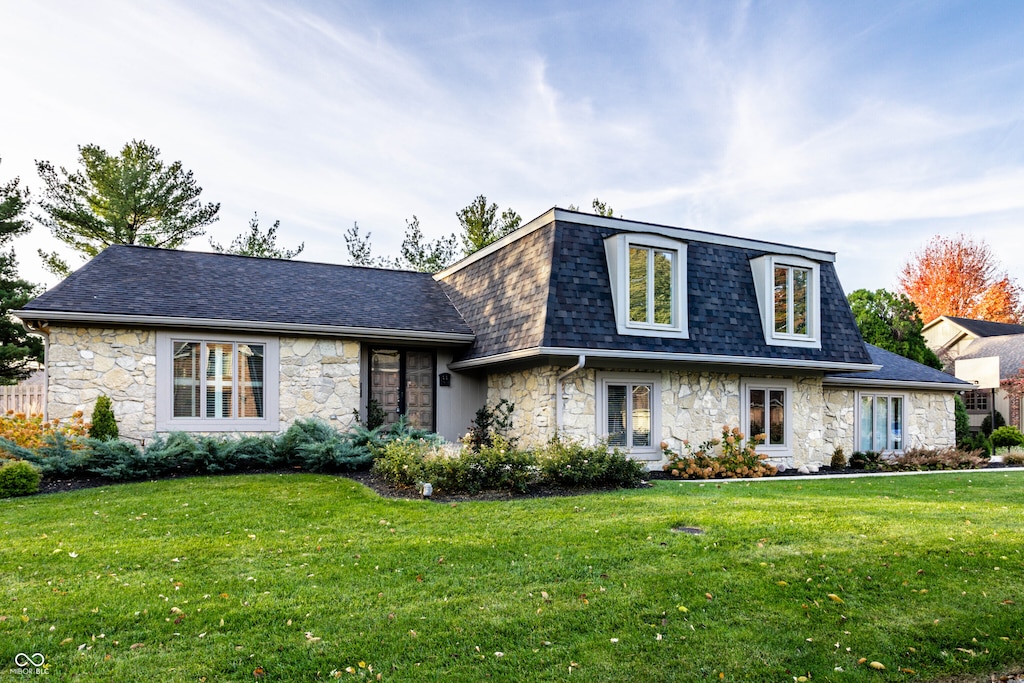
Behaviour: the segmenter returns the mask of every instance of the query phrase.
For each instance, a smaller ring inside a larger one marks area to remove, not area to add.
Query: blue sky
[[[207,233],[221,244],[243,231],[255,210],[265,226],[279,219],[283,245],[307,244],[301,259],[345,263],[343,232],[355,222],[371,235],[376,254],[396,253],[408,218],[417,215],[428,238],[456,230],[455,212],[480,194],[531,219],[554,205],[587,207],[598,196],[627,218],[789,243],[838,252],[837,266],[844,289],[894,287],[900,265],[934,235],[964,232],[988,242],[1011,275],[1024,283],[1024,22],[1023,2],[513,2],[103,2],[0,0],[0,54],[6,98],[0,110],[0,182],[16,175],[39,195],[34,159],[74,167],[79,144],[95,143],[113,152],[132,139],[145,139],[193,171],[207,201],[221,202],[221,218]],[[34,252],[59,246],[43,227],[15,243],[23,276],[52,285]],[[208,238],[198,238],[188,247],[208,251]]]

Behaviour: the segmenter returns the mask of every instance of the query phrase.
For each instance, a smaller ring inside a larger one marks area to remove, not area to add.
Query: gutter
[[[829,372],[849,372],[853,371],[868,372],[881,370],[882,366],[875,364],[869,364],[755,357],[685,353],[659,352],[640,352],[611,349],[607,350],[570,348],[566,347],[535,347],[485,357],[453,362],[448,366],[454,370],[473,369],[504,362],[511,362],[547,356],[578,356],[585,352],[592,358],[723,365],[728,366],[762,367],[784,369],[814,370]]]
[[[865,378],[834,378],[824,377],[823,386],[878,387],[946,391],[966,391],[972,389],[973,385],[969,383],[936,382],[916,381],[884,380]]]
[[[99,326],[104,324],[113,326],[189,328],[287,333],[303,336],[324,336],[359,337],[390,341],[407,341],[458,344],[470,344],[476,337],[471,333],[443,332],[313,324],[181,317],[85,313],[66,311],[44,311],[22,310],[12,312],[27,324],[57,322],[89,323]]]
[[[556,384],[556,432],[561,433],[563,429],[564,401],[567,397],[563,392],[563,381],[572,374],[584,368],[586,361],[586,355],[581,353],[578,357],[578,363],[557,377]]]

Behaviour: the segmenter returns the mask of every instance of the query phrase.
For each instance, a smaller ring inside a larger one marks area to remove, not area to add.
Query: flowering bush
[[[514,448],[501,435],[494,435],[491,445],[482,445],[479,450],[448,444],[440,445],[417,439],[404,439],[393,441],[386,446],[374,465],[374,471],[394,485],[414,488],[421,482],[430,482],[436,490],[448,493],[459,492],[475,493],[485,489],[525,491],[536,471],[535,460],[531,453]]]
[[[777,469],[767,462],[767,456],[757,453],[756,448],[765,438],[763,434],[746,439],[739,429],[722,426],[722,438],[714,438],[704,442],[696,449],[687,441],[683,441],[684,453],[678,454],[670,449],[664,441],[661,445],[668,462],[663,468],[673,476],[683,478],[731,478],[772,476],[777,473]]]
[[[29,415],[8,411],[6,415],[0,416],[0,438],[6,439],[23,448],[35,449],[45,445],[48,436],[59,432],[69,439],[73,448],[83,448],[78,442],[78,437],[87,437],[91,425],[85,422],[81,411],[75,412],[70,420],[62,422],[57,419],[44,421],[42,415],[38,414]],[[4,451],[3,456],[14,459],[14,455]]]

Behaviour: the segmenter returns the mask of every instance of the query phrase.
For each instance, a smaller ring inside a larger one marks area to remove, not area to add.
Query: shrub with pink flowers
[[[662,468],[674,477],[690,479],[697,478],[707,479],[714,478],[739,478],[772,476],[777,473],[777,469],[767,461],[767,456],[756,451],[757,446],[764,441],[765,436],[761,434],[748,438],[736,427],[723,426],[721,438],[712,438],[694,447],[684,439],[682,452],[678,453],[669,448],[668,443],[662,442],[661,446],[668,462]]]

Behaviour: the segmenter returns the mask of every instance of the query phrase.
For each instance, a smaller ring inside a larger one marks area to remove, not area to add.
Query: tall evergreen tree
[[[514,210],[508,208],[498,216],[498,206],[494,203],[488,204],[487,199],[484,195],[478,195],[470,204],[456,213],[462,229],[461,239],[464,253],[467,256],[510,233],[519,227],[522,219]]]
[[[0,384],[12,384],[30,374],[35,363],[41,363],[43,359],[43,344],[40,338],[30,335],[24,326],[14,320],[9,312],[21,308],[36,294],[37,288],[18,277],[15,254],[12,247],[9,251],[0,251]],[[19,179],[16,178],[0,186],[0,249],[5,248],[14,237],[30,232],[31,226],[24,216],[30,199],[28,190],[20,187]]]
[[[57,169],[49,161],[37,161],[37,170],[45,186],[44,197],[39,203],[44,213],[36,218],[64,243],[90,257],[112,244],[140,245],[167,248],[179,247],[192,238],[203,234],[205,227],[217,219],[220,204],[202,204],[199,199],[202,188],[197,185],[191,171],[185,171],[180,160],[166,165],[160,158],[160,150],[144,141],[135,140],[125,145],[119,155],[111,155],[97,145],[79,146],[80,170]],[[41,254],[56,266],[55,255]]]

